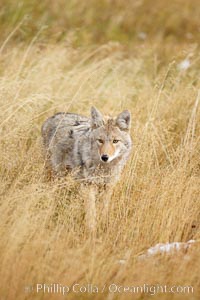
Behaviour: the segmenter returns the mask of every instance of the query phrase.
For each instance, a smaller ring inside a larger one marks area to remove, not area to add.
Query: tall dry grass
[[[128,50],[117,44],[110,43],[96,48],[77,50],[67,46],[49,46],[45,48],[35,45],[7,48],[1,53],[0,64],[0,154],[1,177],[0,182],[1,197],[0,208],[0,262],[1,300],[35,299],[150,299],[150,294],[109,294],[107,288],[103,294],[70,294],[64,298],[60,295],[24,292],[24,287],[38,283],[57,283],[71,285],[75,282],[82,284],[95,284],[100,287],[114,283],[126,286],[145,284],[181,285],[190,285],[194,287],[194,294],[156,294],[153,299],[199,299],[200,290],[199,267],[200,263],[199,244],[192,248],[189,255],[160,256],[142,261],[138,259],[139,254],[159,242],[187,241],[200,238],[200,200],[199,196],[200,176],[199,151],[200,115],[199,105],[200,71],[200,57],[198,51],[193,47],[180,48],[176,45],[172,48],[159,45],[145,47],[141,46]],[[62,180],[48,181],[45,173],[42,152],[40,130],[42,122],[49,116],[58,111],[70,111],[89,115],[90,105],[96,105],[103,113],[116,114],[126,107],[132,112],[132,128],[131,133],[134,145],[131,158],[123,174],[120,184],[116,186],[110,208],[107,230],[101,228],[101,214],[98,212],[98,232],[95,240],[89,239],[84,230],[84,215],[83,200],[79,192],[79,185],[69,176]],[[181,60],[189,56],[192,64],[187,70],[181,70],[177,67]],[[119,262],[125,258],[125,265]]]

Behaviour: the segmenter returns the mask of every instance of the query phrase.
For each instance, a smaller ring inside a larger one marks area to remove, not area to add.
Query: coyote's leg
[[[102,194],[102,205],[103,203],[102,212],[102,217],[103,225],[107,227],[108,223],[108,219],[109,211],[110,202],[113,192],[113,187],[111,186],[109,186],[105,188]]]
[[[84,191],[85,212],[86,229],[90,234],[95,235],[96,233],[96,190],[95,186],[89,185],[89,186],[87,185],[81,190]]]
[[[65,173],[66,170],[64,164],[64,156],[63,151],[59,149],[56,147],[51,155],[50,159],[52,168],[53,170],[54,175],[58,177],[61,177],[66,174]]]
[[[50,161],[50,154],[47,150],[46,152],[46,154],[44,150],[43,156],[44,154],[44,163],[43,167],[45,172],[45,176],[47,179],[48,180],[52,180],[53,176],[52,167]]]

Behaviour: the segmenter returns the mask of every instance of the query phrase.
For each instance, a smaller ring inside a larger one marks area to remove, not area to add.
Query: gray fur
[[[103,185],[116,182],[118,180],[122,170],[130,154],[132,143],[128,130],[130,129],[130,113],[127,111],[122,112],[116,119],[111,118],[104,120],[102,115],[97,109],[92,107],[91,110],[91,118],[90,118],[76,114],[66,113],[59,113],[47,119],[42,126],[42,134],[44,146],[47,154],[50,166],[56,175],[63,176],[68,171],[72,171],[76,179],[90,183],[103,184]],[[108,142],[116,138],[121,141],[115,146],[116,150],[116,157],[111,161],[107,163],[101,161],[98,148],[98,139],[101,138]]]

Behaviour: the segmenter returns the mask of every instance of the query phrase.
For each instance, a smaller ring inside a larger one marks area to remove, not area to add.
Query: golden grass
[[[14,29],[14,38],[18,41],[28,41],[40,31],[40,37],[42,40],[65,41],[70,38],[75,45],[99,43],[115,40],[132,44],[135,41],[142,41],[145,36],[148,40],[155,39],[179,41],[200,42],[199,35],[200,20],[199,22],[200,7],[198,0],[185,1],[181,0],[125,0],[89,0],[85,1],[73,0],[45,0],[41,1],[37,0],[1,0],[0,7],[1,14],[0,23],[1,28],[0,39],[6,39],[9,33]],[[15,30],[18,25],[19,29]]]
[[[200,113],[199,107],[200,69],[200,56],[194,46],[180,48],[176,45],[172,48],[160,45],[143,47],[138,46],[128,50],[119,44],[110,43],[96,48],[78,50],[67,46],[34,46],[6,48],[1,54],[0,69],[0,119],[1,135],[0,147],[1,189],[0,223],[1,299],[11,300],[18,299],[64,299],[61,295],[28,293],[24,293],[24,286],[39,283],[56,283],[71,285],[75,282],[82,284],[95,284],[100,287],[114,283],[126,286],[147,284],[180,285],[194,285],[194,294],[156,294],[153,299],[198,299],[200,291],[199,273],[200,257],[198,244],[192,248],[188,256],[181,255],[157,257],[143,261],[137,259],[139,254],[159,242],[187,241],[200,238],[200,201],[199,197],[200,175],[199,153]],[[101,215],[98,213],[98,233],[95,240],[89,239],[84,230],[84,208],[78,185],[70,176],[62,180],[50,182],[46,178],[42,153],[40,130],[42,122],[49,116],[58,111],[71,111],[89,115],[90,105],[95,105],[104,113],[116,114],[126,107],[132,111],[132,135],[134,146],[131,157],[119,185],[115,189],[110,209],[107,231],[101,228]],[[150,294],[109,294],[107,290],[102,294],[69,294],[66,299],[150,299]],[[191,58],[191,66],[186,70],[179,70],[177,66],[188,54]],[[126,259],[125,265],[118,262],[122,259]]]

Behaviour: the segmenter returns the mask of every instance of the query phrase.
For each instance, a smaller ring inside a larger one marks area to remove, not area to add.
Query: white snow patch
[[[148,249],[146,253],[139,256],[140,259],[147,258],[156,255],[156,254],[169,253],[169,254],[180,251],[181,250],[187,250],[191,245],[192,244],[196,242],[195,240],[189,240],[189,241],[185,243],[183,242],[176,242],[163,244],[163,243],[156,244],[155,246]]]
[[[186,70],[190,67],[191,63],[189,59],[185,59],[180,63],[178,65],[178,69],[181,70]]]
[[[138,32],[137,36],[138,36],[139,39],[144,40],[147,38],[147,33],[143,32]]]
[[[119,262],[117,263],[121,264],[125,264],[127,260],[126,259],[122,259],[117,261]]]

